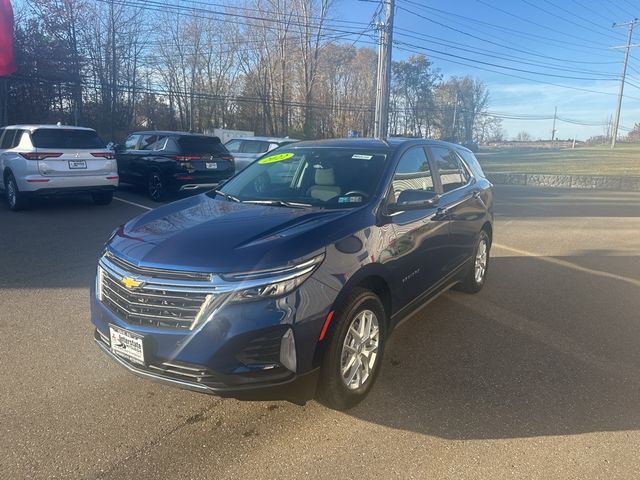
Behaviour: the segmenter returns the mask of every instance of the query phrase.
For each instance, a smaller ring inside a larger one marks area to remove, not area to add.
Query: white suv
[[[95,130],[81,127],[64,126],[59,125],[16,125],[0,128],[0,171],[2,175],[0,189],[4,189],[9,206],[13,210],[18,210],[28,207],[31,196],[65,195],[91,193],[95,204],[106,205],[110,203],[118,183],[117,165],[112,151],[107,149]]]
[[[251,137],[233,138],[225,143],[226,148],[233,154],[235,161],[235,169],[236,173],[244,169],[256,159],[260,157],[266,153],[279,147],[285,145],[300,141],[296,139],[273,137],[264,137],[255,136]]]

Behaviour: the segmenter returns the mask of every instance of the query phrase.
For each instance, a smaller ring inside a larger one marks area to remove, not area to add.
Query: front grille
[[[148,276],[154,278],[181,280],[187,280],[210,281],[213,276],[209,273],[195,272],[172,270],[137,266],[121,258],[114,255],[110,252],[106,252],[104,258],[132,275]]]
[[[100,291],[100,301],[122,320],[130,325],[150,326],[162,328],[181,329],[193,328],[199,319],[200,313],[222,296],[212,293],[216,286],[201,279],[191,279],[187,281],[179,275],[190,275],[190,272],[171,272],[176,278],[141,276],[140,272],[150,273],[151,269],[136,267],[108,253],[101,259],[97,287]],[[136,286],[126,285],[125,279],[140,283]],[[155,273],[168,271],[154,269]]]

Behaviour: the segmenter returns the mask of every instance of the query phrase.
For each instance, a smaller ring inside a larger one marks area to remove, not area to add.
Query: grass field
[[[481,150],[477,155],[478,159],[486,172],[491,173],[503,172],[522,173],[595,175],[640,176],[640,144],[620,144],[612,151],[608,146],[578,147],[574,149],[550,150],[535,150],[487,151],[486,153]]]

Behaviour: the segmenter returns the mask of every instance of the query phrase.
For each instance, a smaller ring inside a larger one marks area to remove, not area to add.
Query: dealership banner
[[[10,0],[0,0],[0,77],[9,75],[16,71],[15,64],[13,42],[13,37],[14,21],[13,12]]]

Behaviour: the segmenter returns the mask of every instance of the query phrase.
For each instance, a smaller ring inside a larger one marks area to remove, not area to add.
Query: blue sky
[[[558,106],[558,117],[587,125],[557,121],[557,138],[586,138],[604,133],[603,125],[615,111],[624,50],[609,47],[626,44],[627,28],[612,28],[613,22],[622,23],[640,16],[640,3],[636,0],[448,0],[396,0],[394,60],[404,59],[412,54],[408,50],[425,53],[445,77],[456,75],[471,75],[484,81],[491,92],[490,110],[504,116],[503,125],[510,138],[525,129],[535,138],[550,138],[554,108]],[[631,53],[620,124],[628,128],[640,121],[640,48],[634,48]],[[344,22],[370,22],[378,6],[377,2],[366,0],[336,0],[334,18]],[[353,30],[364,29],[357,24],[333,23]],[[635,43],[640,43],[640,25],[634,34]],[[371,39],[360,37],[359,43],[365,47]],[[538,120],[531,116],[544,117]]]

